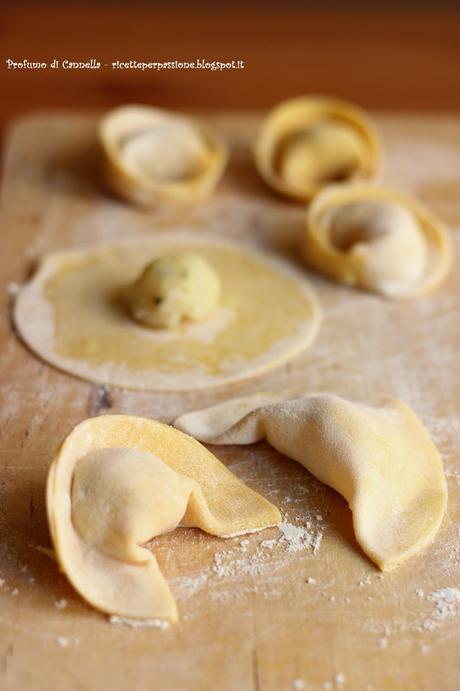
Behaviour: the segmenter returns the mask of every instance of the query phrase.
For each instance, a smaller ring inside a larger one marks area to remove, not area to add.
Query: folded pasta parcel
[[[307,225],[304,244],[304,253],[307,263],[320,272],[337,281],[394,299],[417,297],[431,292],[442,283],[452,265],[452,251],[449,233],[443,222],[414,199],[393,189],[371,184],[330,185],[315,197],[307,213]]]
[[[246,533],[276,525],[281,520],[278,508],[239,481],[219,460],[197,441],[170,426],[145,418],[121,415],[107,415],[86,420],[73,429],[59,449],[49,471],[47,486],[47,509],[52,539],[60,568],[83,598],[102,612],[133,618],[176,620],[178,616],[176,604],[153,553],[143,545],[157,536],[180,527],[195,527],[222,538]]]
[[[99,135],[104,155],[104,173],[106,181],[115,192],[130,201],[147,208],[162,206],[189,205],[203,200],[211,194],[221,177],[225,168],[228,156],[226,143],[212,129],[185,116],[145,105],[126,105],[109,112],[100,122]]]
[[[331,183],[371,179],[378,173],[381,161],[381,149],[380,140],[376,127],[368,114],[357,106],[334,98],[301,96],[281,103],[270,112],[262,124],[255,144],[254,153],[256,166],[261,176],[270,187],[281,194],[297,200],[307,202],[324,186]]]
[[[383,570],[392,569],[425,547],[434,537],[441,523],[448,498],[441,457],[415,413],[403,402],[391,397],[381,397],[371,404],[348,400],[332,394],[319,394],[275,401],[269,395],[264,405],[260,393],[254,398],[236,399],[205,410],[185,414],[174,422],[177,427],[203,441],[215,444],[249,444],[264,439],[280,452],[300,463],[318,479],[336,490],[347,500],[353,514],[355,537],[365,553]]]

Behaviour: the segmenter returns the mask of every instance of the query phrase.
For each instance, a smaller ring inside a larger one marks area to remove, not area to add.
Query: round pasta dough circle
[[[139,390],[182,391],[214,386],[248,378],[274,367],[299,354],[315,339],[321,320],[321,312],[314,294],[303,274],[284,261],[253,247],[242,246],[213,237],[182,232],[135,239],[52,254],[45,258],[35,276],[21,291],[15,304],[14,317],[19,333],[30,348],[47,362],[69,373],[93,382]],[[176,330],[153,329],[134,323],[116,296],[137,277],[148,260],[179,250],[198,252],[216,268],[222,283],[222,298],[216,311],[207,320],[188,324]]]

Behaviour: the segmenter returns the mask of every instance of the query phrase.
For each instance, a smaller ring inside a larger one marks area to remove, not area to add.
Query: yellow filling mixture
[[[187,252],[178,252],[155,259],[149,263],[135,282],[126,289],[125,300],[128,311],[135,320],[153,328],[174,328],[186,321],[197,322],[211,315],[218,303],[220,295],[220,283],[219,276],[210,264],[198,254]]]

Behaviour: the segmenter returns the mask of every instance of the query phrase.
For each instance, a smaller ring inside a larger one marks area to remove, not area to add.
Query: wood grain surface
[[[72,378],[39,361],[17,338],[9,317],[15,285],[25,280],[38,259],[51,250],[139,234],[166,232],[177,225],[259,243],[296,261],[303,229],[304,209],[273,196],[257,178],[248,152],[258,120],[247,115],[214,116],[213,122],[231,142],[231,166],[215,197],[186,216],[147,214],[115,200],[100,184],[94,116],[48,113],[22,119],[9,131],[5,155],[1,226],[1,355],[0,576],[0,687],[6,691],[99,689],[149,691],[287,691],[291,689],[373,691],[458,691],[460,607],[442,605],[440,589],[460,587],[460,450],[459,348],[460,272],[454,271],[438,293],[418,301],[393,303],[310,276],[326,315],[318,340],[307,353],[260,380],[188,395],[109,390]],[[182,620],[166,631],[115,625],[81,601],[51,559],[36,547],[50,547],[44,504],[45,475],[57,446],[74,425],[88,416],[121,411],[169,420],[180,413],[240,393],[295,385],[302,391],[325,390],[371,399],[376,392],[395,394],[411,405],[427,426],[443,456],[449,488],[449,508],[435,542],[423,553],[391,573],[381,574],[360,551],[354,539],[349,509],[339,495],[316,482],[305,470],[262,443],[246,448],[225,447],[214,450],[236,475],[277,504],[289,522],[323,538],[316,550],[306,544],[295,552],[276,527],[242,539],[222,540],[185,528],[153,541],[152,547],[177,599]],[[378,116],[387,154],[385,179],[431,205],[450,225],[458,249],[460,224],[460,122],[455,117]]]

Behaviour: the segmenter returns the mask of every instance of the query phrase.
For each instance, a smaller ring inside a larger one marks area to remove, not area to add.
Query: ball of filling
[[[325,123],[316,124],[292,134],[287,139],[281,149],[279,159],[279,174],[289,188],[302,192],[315,184],[341,180],[350,177],[360,165],[364,155],[362,142],[359,136],[351,127],[338,123]]]
[[[215,310],[220,298],[221,288],[219,276],[212,266],[200,255],[189,252],[180,252],[175,254],[159,257],[148,264],[134,284],[128,289],[127,298],[129,312],[135,320],[153,328],[174,328],[185,322],[195,322],[205,319]]]
[[[124,160],[136,173],[161,182],[177,182],[196,175],[203,166],[207,153],[206,143],[197,131],[187,123],[175,120],[156,123],[148,128],[135,132],[123,142],[122,153]]]
[[[397,203],[373,200],[361,200],[327,211],[331,242],[336,248],[343,252],[350,253],[359,259],[360,270],[357,278],[360,285],[388,295],[399,294],[402,289],[409,288],[422,278],[426,264],[428,252],[425,241],[417,220],[410,210]]]

